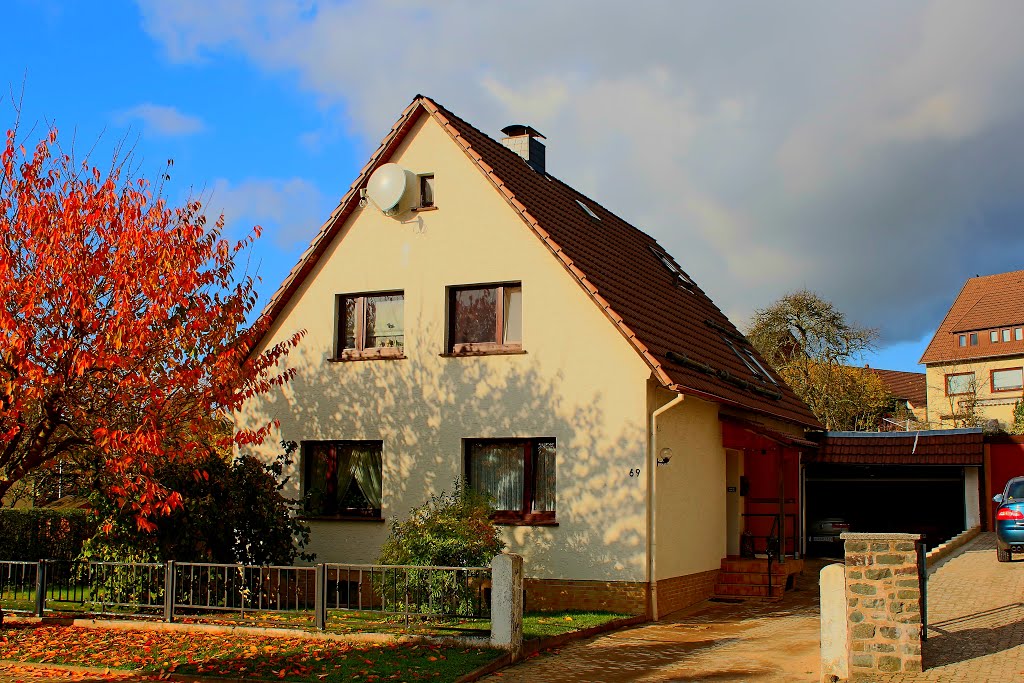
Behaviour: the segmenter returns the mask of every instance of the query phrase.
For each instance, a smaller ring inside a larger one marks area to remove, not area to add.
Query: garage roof
[[[826,432],[819,450],[805,455],[805,462],[843,464],[940,465],[979,466],[983,464],[984,436],[982,429],[955,429],[909,432],[889,432],[875,433],[853,432]]]

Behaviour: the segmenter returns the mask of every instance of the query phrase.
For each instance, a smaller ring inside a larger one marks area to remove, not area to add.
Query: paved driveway
[[[929,618],[928,639],[923,650],[925,672],[917,674],[903,674],[868,679],[889,683],[948,682],[992,683],[1024,680],[1024,558],[1007,564],[996,561],[994,533],[980,534],[963,552],[939,567],[930,578],[928,588],[928,604]]]
[[[624,630],[573,643],[556,652],[542,655],[485,679],[489,683],[603,683],[671,681],[680,682],[700,681],[768,683],[811,683],[817,681],[819,632],[817,566],[808,566],[798,590],[787,594],[782,603],[729,604],[705,602],[652,624]]]

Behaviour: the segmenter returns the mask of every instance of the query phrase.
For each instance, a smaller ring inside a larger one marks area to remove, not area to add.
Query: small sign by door
[[[733,486],[728,486],[727,488],[727,492],[729,493],[733,493],[737,492],[737,487]]]

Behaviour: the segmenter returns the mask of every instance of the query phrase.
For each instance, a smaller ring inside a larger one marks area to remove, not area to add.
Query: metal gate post
[[[326,608],[326,564],[320,563],[315,566],[315,597],[314,601],[315,621],[316,628],[320,630],[326,630],[327,611]]]
[[[165,563],[165,573],[164,590],[165,594],[164,601],[164,621],[168,623],[172,623],[174,619],[174,605],[176,590],[176,578],[175,563],[172,559]]]
[[[35,607],[36,617],[44,617],[46,596],[46,560],[38,560],[37,567],[35,603]]]

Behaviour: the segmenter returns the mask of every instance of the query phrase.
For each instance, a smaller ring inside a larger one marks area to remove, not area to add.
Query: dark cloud
[[[202,60],[226,51],[243,55],[263,70],[295,74],[319,98],[344,105],[352,127],[375,142],[416,92],[427,93],[491,134],[509,122],[530,122],[549,137],[549,169],[658,238],[737,321],[789,290],[806,286],[832,299],[862,323],[881,327],[886,343],[918,338],[936,324],[968,276],[1019,268],[1024,168],[1024,43],[1018,36],[1024,5],[992,2],[728,3],[671,3],[519,2],[514,7],[478,2],[268,2],[255,6],[220,0],[192,0],[175,3],[142,2],[146,26],[173,60]]]

